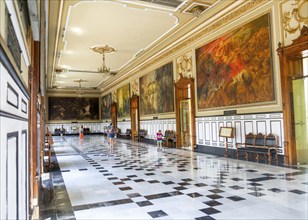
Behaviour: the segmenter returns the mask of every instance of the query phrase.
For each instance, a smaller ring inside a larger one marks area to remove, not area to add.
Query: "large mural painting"
[[[48,109],[49,115],[48,119],[51,120],[99,120],[99,98],[90,98],[86,97],[82,98],[76,97],[49,97],[48,100]]]
[[[140,78],[140,83],[139,81],[140,89],[140,97],[142,97],[140,101],[140,115],[148,115],[159,114],[163,113],[174,112],[174,95],[173,66],[172,62],[171,62],[151,72]]]
[[[102,117],[101,115],[102,120],[111,119],[111,103],[112,105],[111,93],[108,94],[102,97],[102,106],[101,113]]]
[[[117,117],[120,118],[130,118],[130,84],[127,84],[117,89]]]
[[[270,15],[266,14],[261,17],[233,31],[228,33],[196,50],[196,68],[198,108],[202,109],[231,106],[274,101],[275,99],[271,55],[270,30]]]

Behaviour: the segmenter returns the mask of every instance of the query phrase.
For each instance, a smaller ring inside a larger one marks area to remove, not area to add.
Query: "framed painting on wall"
[[[227,33],[215,40],[197,49],[196,50],[196,68],[198,109],[203,109],[242,105],[257,103],[271,102],[275,100],[273,71],[272,70],[271,40],[270,29],[270,14],[266,14],[244,25],[239,28]]]
[[[51,120],[99,120],[99,98],[77,97],[48,97],[48,119]]]
[[[130,84],[127,84],[117,89],[117,117],[120,118],[130,118]]]
[[[101,111],[101,116],[102,120],[111,119],[111,106],[112,102],[111,97],[111,93],[110,93],[106,95],[101,98],[102,105],[100,106],[102,106]]]
[[[174,94],[173,63],[171,62],[145,75],[139,79],[140,93],[140,115],[147,115],[174,112]]]

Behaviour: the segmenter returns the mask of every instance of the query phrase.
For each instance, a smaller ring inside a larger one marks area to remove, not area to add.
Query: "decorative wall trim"
[[[140,129],[144,129],[147,131],[147,135],[146,138],[151,139],[155,139],[156,133],[159,131],[157,130],[161,130],[163,134],[164,134],[166,130],[172,130],[176,131],[176,119],[162,119],[158,120],[146,120],[140,121]]]
[[[189,45],[191,45],[207,35],[224,26],[228,23],[240,17],[244,14],[262,4],[264,4],[264,0],[255,0],[249,2],[241,7],[235,10],[234,10],[229,14],[218,20],[207,27],[187,38],[183,41],[176,44],[173,48],[159,56],[140,68],[141,71],[159,62],[167,57],[170,57],[178,51],[188,46]]]
[[[301,29],[304,24],[308,21],[307,14],[303,13],[306,11],[307,13],[308,2],[305,0],[297,0],[292,2],[292,1],[289,2],[292,6],[293,7],[288,9],[290,10],[286,10],[282,12],[283,16],[282,15],[283,22],[283,26],[285,33],[287,37],[287,33],[292,34],[296,32],[300,32]]]
[[[18,131],[16,131],[14,132],[7,133],[6,153],[6,197],[6,219],[12,218],[14,216],[9,216],[9,210],[11,209],[8,207],[14,204],[10,203],[9,202],[9,175],[13,175],[15,173],[10,172],[9,167],[9,148],[15,147],[10,143],[9,142],[10,140],[15,139],[15,146],[16,150],[15,155],[16,159],[16,163],[15,165],[16,171],[15,176],[16,174],[16,179],[15,186],[11,186],[16,188],[16,201],[15,199],[16,204],[16,215],[14,218],[18,219],[18,193],[19,195],[18,188],[18,144]]]
[[[21,172],[22,176],[23,174],[25,179],[24,192],[24,200],[25,198],[24,205],[25,211],[24,215],[26,215],[23,217],[27,218],[29,211],[29,168],[29,160],[28,141],[28,131],[26,130],[22,130],[21,134],[21,138],[25,137],[24,138],[24,146],[21,147],[24,149],[24,157],[25,162],[23,172]],[[22,216],[21,218],[23,218]]]
[[[102,133],[104,129],[104,123],[96,123],[84,122],[86,123],[80,122],[73,122],[71,123],[46,123],[46,127],[48,128],[50,132],[54,133],[54,132],[56,128],[58,129],[62,127],[62,124],[66,132],[66,134],[78,134],[80,126],[83,125],[84,128],[89,128],[91,133]],[[110,124],[109,122],[108,125]]]
[[[0,45],[0,61],[7,70],[9,74],[15,82],[25,96],[29,101],[30,97],[28,90],[22,82],[19,76],[16,72],[13,66],[4,49],[2,45]]]
[[[234,139],[228,139],[229,146],[232,150],[236,148],[236,143],[243,143],[245,139],[245,135],[251,132],[256,134],[262,132],[260,133],[267,134],[272,133],[278,136],[278,150],[279,154],[284,154],[283,149],[283,117],[282,113],[270,113],[265,114],[261,114],[242,115],[228,116],[222,116],[200,117],[196,118],[197,138],[197,144],[202,146],[221,147],[225,148],[225,139],[218,137],[218,132],[221,127],[234,127]]]
[[[7,21],[6,25],[7,39],[7,45],[17,66],[19,69],[20,71],[21,65],[21,53],[22,53],[17,36],[11,19],[11,15],[8,12],[7,7],[5,11],[6,12],[5,14]]]
[[[26,114],[27,113],[28,105],[27,107],[27,103],[23,98],[21,101],[21,111]]]
[[[17,119],[16,120],[28,122],[28,119],[23,117],[18,116],[11,113],[10,113],[0,110],[0,116],[13,119]]]
[[[8,83],[7,84],[7,103],[9,104],[17,109],[19,108],[19,98],[18,94],[14,88]]]

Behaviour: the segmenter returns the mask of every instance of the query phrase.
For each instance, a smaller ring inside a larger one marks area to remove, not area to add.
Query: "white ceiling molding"
[[[27,3],[28,3],[29,15],[31,24],[33,39],[35,41],[39,41],[40,39],[40,26],[39,15],[37,1],[35,0],[28,0]]]

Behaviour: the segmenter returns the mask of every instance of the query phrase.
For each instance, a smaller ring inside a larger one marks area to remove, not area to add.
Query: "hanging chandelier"
[[[94,46],[90,48],[92,51],[102,54],[102,67],[101,65],[98,69],[98,72],[103,73],[109,73],[111,72],[110,68],[106,66],[105,59],[105,54],[108,53],[116,52],[116,49],[110,46],[106,45],[96,45],[98,46]]]
[[[87,82],[87,80],[79,79],[78,80],[74,80],[74,82],[80,83],[79,84],[77,91],[77,96],[80,97],[84,94],[84,91],[82,91],[81,83],[83,82]]]

